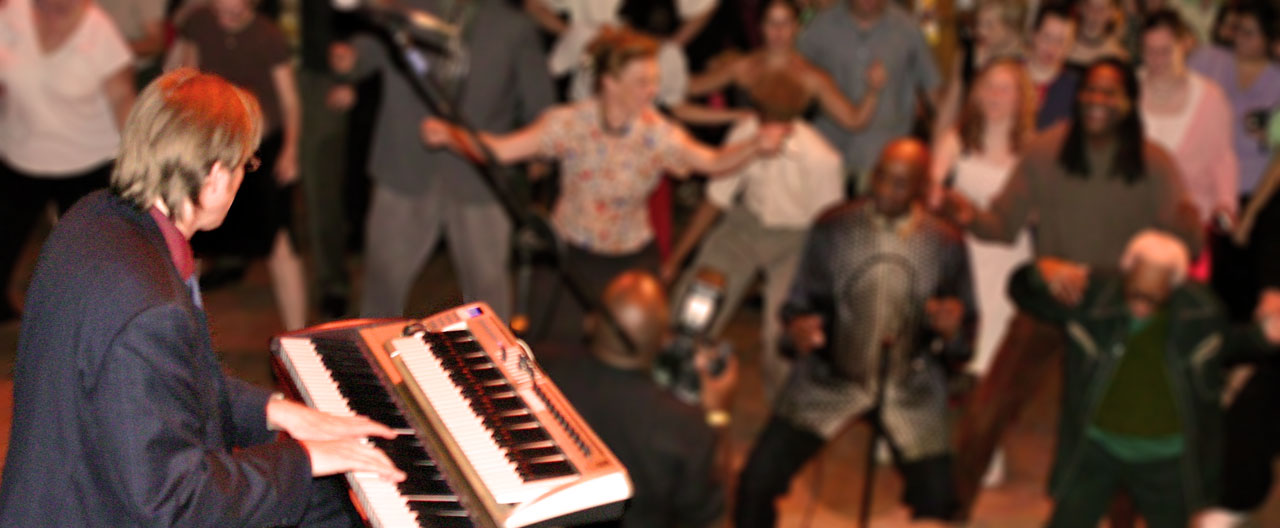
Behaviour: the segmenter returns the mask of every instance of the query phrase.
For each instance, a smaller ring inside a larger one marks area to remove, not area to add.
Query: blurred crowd
[[[257,96],[266,121],[261,146],[224,225],[193,240],[206,290],[236,281],[253,260],[265,260],[284,329],[346,317],[402,317],[424,265],[446,246],[463,296],[520,319],[528,340],[574,349],[554,355],[565,391],[631,468],[638,490],[624,526],[706,526],[727,515],[740,527],[774,525],[774,501],[827,441],[859,417],[873,416],[907,485],[902,498],[922,525],[964,522],[981,487],[1002,480],[1001,433],[1057,364],[1065,377],[1050,526],[1094,526],[1105,514],[1122,527],[1140,515],[1149,526],[1236,526],[1267,497],[1280,438],[1280,361],[1268,353],[1280,339],[1280,9],[1272,0],[592,0],[403,0],[384,10],[423,10],[455,27],[408,56],[373,21],[320,0],[0,0],[0,275],[5,281],[0,320],[20,317],[15,268],[35,226],[108,184],[134,94],[163,71],[188,66],[219,75]],[[677,403],[648,379],[670,318],[708,268],[722,276],[722,301],[706,337],[714,339],[751,296],[762,298],[760,369],[773,413],[733,487],[721,480],[714,460],[737,370],[704,375],[701,402]],[[544,218],[562,251],[516,274],[511,202]],[[600,299],[631,339],[619,341],[560,280],[551,260],[577,277],[587,298]],[[420,95],[415,75],[439,89],[460,114],[451,117]]]

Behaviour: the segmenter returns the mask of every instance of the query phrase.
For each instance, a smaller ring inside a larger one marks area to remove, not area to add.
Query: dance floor
[[[1008,474],[1003,484],[985,490],[977,506],[973,527],[1017,528],[1041,526],[1051,506],[1043,491],[1052,455],[1058,386],[1056,375],[1026,408],[1003,442]],[[215,344],[228,369],[249,380],[269,387],[272,383],[268,361],[268,340],[281,330],[272,299],[265,265],[256,263],[242,283],[205,294]],[[859,424],[842,434],[798,477],[783,504],[783,528],[855,526],[862,492],[866,428]],[[743,369],[732,432],[735,465],[740,467],[752,441],[767,417],[767,406],[761,394],[759,373],[755,361],[759,310],[748,306],[734,319],[727,336],[743,354]],[[411,314],[425,315],[461,302],[447,259],[439,255],[428,266],[412,297]],[[11,322],[0,326],[0,448],[0,458],[7,450],[12,410],[12,371],[19,325]],[[876,476],[872,526],[907,526],[906,510],[897,505],[902,483],[889,465],[882,465]],[[1280,491],[1274,490],[1262,513],[1259,526],[1280,526]]]

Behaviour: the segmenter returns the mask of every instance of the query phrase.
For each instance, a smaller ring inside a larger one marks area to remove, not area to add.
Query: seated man
[[[14,372],[14,420],[0,494],[0,526],[43,527],[98,527],[355,526],[360,522],[336,479],[314,479],[350,471],[375,472],[394,482],[405,478],[382,452],[362,442],[365,436],[394,437],[393,430],[362,417],[340,417],[320,413],[223,374],[211,344],[188,241],[196,231],[215,229],[227,214],[261,136],[262,117],[254,96],[218,77],[182,68],[162,76],[141,93],[125,124],[120,155],[111,178],[111,190],[89,194],[59,220],[42,251],[28,293]],[[293,438],[277,440],[273,430],[283,430]]]
[[[840,155],[817,130],[803,120],[803,114],[811,100],[796,79],[782,75],[763,76],[750,93],[760,117],[739,122],[728,134],[726,143],[751,137],[763,122],[784,123],[791,130],[777,155],[754,159],[732,174],[707,183],[706,202],[702,203],[662,269],[664,283],[674,278],[680,264],[707,231],[711,230],[675,291],[674,303],[682,301],[696,272],[708,267],[724,274],[726,281],[723,305],[718,311],[711,333],[718,336],[735,313],[758,273],[763,275],[764,313],[777,314],[792,282],[809,226],[821,212],[843,199],[844,175]],[[777,354],[776,346],[780,331],[778,319],[771,314],[761,322],[761,367],[767,398],[772,399],[784,381],[789,364]],[[723,218],[711,229],[723,210]]]
[[[628,470],[635,488],[632,500],[620,522],[620,527],[693,528],[710,526],[723,515],[724,492],[717,476],[718,428],[727,425],[727,408],[737,371],[731,360],[727,370],[712,378],[700,364],[704,412],[681,402],[652,381],[653,362],[665,343],[668,332],[667,302],[659,281],[644,273],[632,270],[614,279],[604,293],[603,302],[635,346],[634,352],[628,351],[616,332],[594,320],[588,351],[575,348],[538,347],[538,360],[572,404]]]
[[[914,140],[897,140],[886,147],[872,176],[870,200],[847,203],[825,213],[813,227],[795,281],[781,314],[798,359],[775,404],[774,413],[752,451],[740,478],[735,515],[737,528],[774,526],[776,514],[774,501],[786,492],[792,477],[824,444],[856,419],[875,410],[877,394],[884,394],[878,417],[906,482],[905,499],[916,519],[939,521],[952,517],[956,504],[951,482],[945,362],[968,358],[972,340],[974,313],[967,254],[960,234],[922,208],[929,161],[926,147]],[[882,358],[887,358],[884,391],[878,390]]]
[[[1258,325],[1232,329],[1220,302],[1202,285],[1185,280],[1190,261],[1187,246],[1170,234],[1149,229],[1133,237],[1120,263],[1121,275],[1109,275],[1053,258],[1044,258],[1019,270],[1010,281],[1010,294],[1021,309],[1042,320],[1064,326],[1070,339],[1064,370],[1064,392],[1051,490],[1056,504],[1048,527],[1095,526],[1118,491],[1127,493],[1150,528],[1184,528],[1194,512],[1209,505],[1216,495],[1221,467],[1221,393],[1224,361],[1244,359],[1280,344],[1280,292],[1265,293],[1257,311]]]

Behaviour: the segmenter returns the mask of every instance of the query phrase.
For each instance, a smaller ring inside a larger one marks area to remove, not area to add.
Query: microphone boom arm
[[[429,76],[430,61],[418,47],[419,41],[404,26],[393,30],[384,27],[385,43],[394,48],[390,54],[398,70],[408,81],[412,90],[433,114],[456,125],[468,141],[476,146],[480,159],[469,159],[500,204],[514,226],[517,243],[523,238],[534,238],[552,250],[558,275],[563,284],[588,312],[595,313],[617,334],[627,351],[635,354],[637,350],[634,342],[623,330],[612,313],[605,309],[601,301],[588,293],[581,279],[565,266],[567,247],[542,216],[533,213],[517,199],[507,183],[511,176],[510,169],[499,162],[496,156],[436,81]],[[516,253],[520,259],[532,259],[532,252],[521,248]]]

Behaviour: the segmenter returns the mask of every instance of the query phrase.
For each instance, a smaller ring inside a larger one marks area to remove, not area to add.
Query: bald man
[[[830,438],[875,407],[880,359],[887,352],[889,367],[880,424],[885,432],[906,485],[904,500],[917,520],[943,520],[952,516],[956,507],[950,480],[949,433],[946,422],[946,370],[969,357],[974,314],[966,251],[960,234],[921,208],[929,157],[926,147],[914,140],[897,140],[886,146],[872,175],[869,199],[842,204],[824,214],[814,227],[807,242],[800,267],[781,315],[797,357],[791,376],[776,401],[773,415],[755,446],[740,478],[735,514],[737,528],[774,526],[776,499],[785,493],[792,477]]]
[[[723,427],[725,413],[736,377],[736,365],[732,364],[721,376],[711,377],[702,369],[703,409],[684,404],[652,381],[653,362],[665,344],[669,330],[668,302],[662,286],[654,276],[634,270],[616,277],[605,290],[602,301],[636,347],[629,351],[613,330],[593,320],[588,348],[539,347],[538,360],[580,413],[630,472],[636,492],[618,525],[629,528],[711,527],[721,516],[724,509],[724,491],[716,476],[718,434],[710,422]]]

